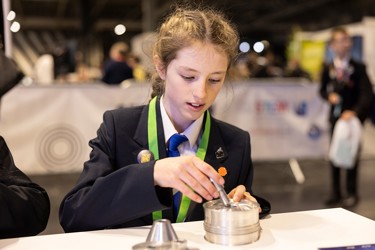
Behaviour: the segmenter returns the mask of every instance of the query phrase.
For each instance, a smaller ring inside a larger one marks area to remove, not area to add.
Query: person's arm
[[[26,236],[36,235],[44,230],[47,224],[50,212],[50,204],[48,195],[44,189],[31,181],[28,177],[15,166],[12,156],[3,138],[0,136],[0,238],[6,238]]]
[[[129,165],[123,166],[117,166],[118,157],[115,153],[120,150],[124,158],[134,157],[130,151],[130,144],[134,144],[132,135],[123,134],[121,139],[123,142],[123,149],[116,148],[116,140],[121,140],[116,135],[116,129],[113,114],[107,111],[104,115],[104,120],[98,131],[96,138],[90,141],[89,145],[93,148],[89,159],[84,165],[84,169],[75,187],[67,195],[63,200],[60,207],[60,222],[65,232],[95,230],[114,227],[150,214],[154,211],[165,209],[167,205],[161,203],[155,190],[153,177],[154,165],[154,161],[139,164],[135,162]]]
[[[320,86],[319,93],[322,98],[328,101],[329,95],[328,89],[327,89],[329,81],[330,81],[329,72],[329,66],[325,64],[324,63],[323,68],[320,81]]]
[[[368,76],[365,65],[360,65],[359,68],[359,96],[357,104],[354,106],[353,110],[357,116],[362,121],[369,115],[372,104],[373,98],[373,92],[372,85]]]

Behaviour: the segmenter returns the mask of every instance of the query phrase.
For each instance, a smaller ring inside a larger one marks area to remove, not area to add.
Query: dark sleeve
[[[120,151],[123,158],[130,157],[128,148],[133,138],[129,135],[122,135],[122,138],[116,138],[116,129],[113,114],[107,111],[104,115],[104,120],[97,133],[97,137],[88,143],[92,149],[89,160],[84,165],[84,169],[76,185],[66,196],[63,200],[60,207],[60,222],[65,232],[95,230],[114,227],[117,225],[122,225],[132,220],[151,214],[154,211],[167,208],[161,204],[155,190],[153,177],[154,161],[140,164],[135,163],[124,166],[117,166],[117,157],[116,152]],[[116,140],[121,140],[123,147],[116,149]]]
[[[104,64],[102,71],[102,76],[101,81],[105,83],[110,83],[110,76],[109,69],[110,71],[109,63],[107,60]]]
[[[3,138],[0,135],[0,238],[6,238],[26,236],[36,235],[44,230],[47,224],[50,212],[50,204],[48,195],[44,189],[31,181],[28,177],[15,166],[12,156]]]
[[[358,117],[361,121],[364,121],[368,116],[370,112],[370,110],[372,106],[373,96],[373,92],[372,85],[369,78],[366,70],[366,66],[362,64],[361,64],[357,67],[359,67],[359,90],[359,96],[358,101],[353,108],[353,111],[355,111]]]
[[[244,151],[244,155],[243,156],[244,162],[242,170],[244,172],[239,175],[245,177],[245,184],[246,190],[252,194],[253,194],[252,190],[252,186],[254,175],[254,171],[251,157],[251,153],[250,136],[248,132],[245,132],[242,138],[244,138],[244,148],[243,146]]]
[[[260,218],[263,218],[269,214],[271,210],[271,205],[269,201],[264,198],[259,196],[259,195],[254,194],[254,193],[251,187],[253,182],[254,174],[253,164],[251,158],[251,152],[250,135],[246,132],[247,136],[244,136],[245,140],[245,144],[246,146],[244,151],[245,155],[245,159],[247,158],[250,160],[246,163],[244,164],[248,165],[248,172],[246,182],[246,189],[251,193],[253,197],[255,197],[258,202],[261,209]],[[246,157],[246,155],[250,155],[250,157]]]
[[[320,86],[319,93],[322,98],[326,100],[328,100],[328,94],[329,94],[327,89],[329,81],[330,81],[329,72],[329,67],[326,63],[325,65],[324,63],[323,68],[320,81]]]

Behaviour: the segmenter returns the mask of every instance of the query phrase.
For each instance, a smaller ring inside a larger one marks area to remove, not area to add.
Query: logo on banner
[[[257,100],[255,103],[255,110],[257,114],[262,115],[262,114],[275,115],[285,113],[288,109],[288,102],[283,100]]]
[[[62,124],[58,123],[45,128],[41,131],[36,142],[35,149],[41,166],[53,172],[69,171],[77,166],[81,166],[83,163],[83,150],[86,145],[83,136],[77,128],[68,124]]]
[[[306,101],[302,101],[296,105],[295,108],[295,113],[299,116],[306,116],[307,114],[308,109],[308,105]]]
[[[309,139],[310,138],[314,140],[317,139],[321,136],[321,129],[316,125],[312,125],[308,132]]]
[[[292,105],[288,101],[282,100],[257,100],[255,104],[256,113],[258,114],[262,114],[275,115],[282,114],[286,112],[291,109],[291,106],[295,107],[294,108],[294,113],[299,116],[306,116],[308,111],[308,104],[306,101],[302,101],[296,104]]]

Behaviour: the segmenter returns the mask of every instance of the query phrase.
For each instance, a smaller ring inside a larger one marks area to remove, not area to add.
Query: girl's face
[[[189,125],[197,119],[211,106],[223,85],[229,63],[226,54],[210,43],[195,42],[190,46],[182,49],[178,51],[175,59],[171,61],[165,70],[161,67],[157,67],[160,77],[165,81],[164,104],[166,111],[178,132],[184,131]]]

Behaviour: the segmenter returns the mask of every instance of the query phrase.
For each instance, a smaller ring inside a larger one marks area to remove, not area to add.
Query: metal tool
[[[219,193],[220,197],[220,198],[225,206],[230,207],[231,205],[230,199],[229,199],[227,194],[224,189],[222,185],[217,184],[211,177],[210,180],[214,185]]]

